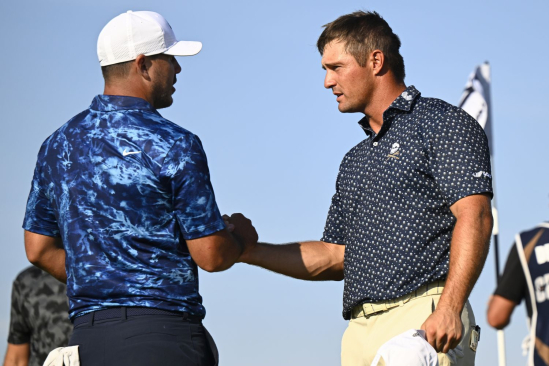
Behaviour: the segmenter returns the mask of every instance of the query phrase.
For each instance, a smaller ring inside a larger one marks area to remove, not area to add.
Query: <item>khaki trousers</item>
[[[388,302],[374,303],[368,303],[356,306],[353,310],[350,322],[343,336],[341,354],[342,366],[370,366],[376,354],[379,347],[393,337],[411,329],[420,329],[425,320],[430,316],[437,305],[445,283],[440,281],[422,287],[412,293]],[[476,325],[473,312],[467,300],[461,317],[464,327],[463,337],[460,343],[465,357],[457,359],[457,363],[452,363],[450,358],[446,354],[438,353],[439,366],[474,366],[476,353],[469,346],[472,328]]]

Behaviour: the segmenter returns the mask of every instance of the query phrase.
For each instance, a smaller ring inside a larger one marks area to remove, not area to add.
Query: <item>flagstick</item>
[[[495,259],[496,281],[497,285],[499,285],[500,278],[499,263],[499,249],[498,245],[499,229],[499,220],[497,208],[493,207],[492,212],[494,222],[492,235],[493,233],[495,252],[494,250]],[[503,330],[498,330],[497,333],[498,355],[499,366],[506,366],[505,347],[505,339]]]
[[[493,228],[492,233],[494,240],[494,248],[495,264],[496,280],[496,284],[499,285],[500,279],[499,255],[498,236],[499,238],[499,220],[498,211],[495,206],[495,203],[492,208],[493,224]]]
[[[496,280],[496,284],[499,285],[500,279],[500,272],[499,259],[499,255],[498,234],[495,234],[493,235],[494,239],[494,243],[495,253],[494,251],[495,258],[495,262]]]
[[[459,103],[459,106],[476,119],[485,130],[491,150],[494,146],[492,138],[493,131],[491,99],[491,74],[489,62],[487,61],[479,67],[470,75]],[[492,183],[494,188],[493,193],[492,208],[492,212],[494,220],[494,225],[492,234],[494,238],[494,247],[496,278],[496,283],[499,284],[500,271],[499,270],[499,247],[498,238],[499,232],[498,215],[495,191],[495,175],[494,171],[493,150],[491,151]],[[505,366],[505,346],[503,329],[497,332],[498,342],[498,346],[499,366]]]
[[[505,342],[504,331],[500,329],[500,330],[497,331],[498,354],[499,366],[506,366],[505,349]]]

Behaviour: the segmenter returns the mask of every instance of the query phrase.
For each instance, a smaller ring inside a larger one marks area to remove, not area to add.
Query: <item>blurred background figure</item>
[[[511,249],[502,275],[499,284],[489,301],[487,313],[487,322],[496,329],[502,329],[509,324],[511,315],[514,309],[525,298],[529,322],[530,332],[523,345],[523,352],[528,355],[528,365],[543,366],[549,365],[549,289],[547,285],[549,281],[549,222],[544,222],[531,229],[522,232],[516,235],[514,244]]]
[[[66,286],[39,268],[31,266],[20,273],[13,282],[12,291],[10,325],[8,340],[8,345],[4,362],[4,366],[42,366],[49,352],[56,347],[62,347],[67,345],[72,331],[72,325],[68,317],[68,300],[66,296]]]

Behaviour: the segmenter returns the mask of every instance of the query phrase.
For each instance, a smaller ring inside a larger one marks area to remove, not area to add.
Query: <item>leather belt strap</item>
[[[88,313],[81,316],[77,316],[73,321],[73,325],[75,326],[86,323],[92,324],[97,321],[113,319],[126,319],[127,317],[131,317],[147,315],[164,315],[181,317],[183,320],[195,323],[200,323],[202,319],[191,315],[186,312],[176,312],[153,308],[139,307],[116,307]]]

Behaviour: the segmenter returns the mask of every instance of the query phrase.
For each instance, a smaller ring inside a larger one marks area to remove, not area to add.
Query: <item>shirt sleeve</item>
[[[170,150],[164,162],[165,171],[169,178],[173,197],[175,215],[185,239],[193,239],[203,237],[224,229],[225,225],[217,206],[213,189],[210,180],[210,176],[206,156],[201,143],[197,136],[191,134],[178,140]]]
[[[493,294],[501,296],[518,304],[519,304],[525,296],[525,292],[527,291],[527,287],[525,275],[518,255],[517,246],[514,244],[510,250],[504,270],[501,276],[499,284]]]
[[[492,197],[492,180],[489,148],[485,132],[477,121],[462,109],[453,106],[442,114],[435,133],[430,140],[430,161],[431,171],[449,206],[468,195],[487,193]]]
[[[346,222],[345,217],[345,211],[342,199],[341,200],[340,181],[341,172],[340,172],[336,181],[336,191],[332,198],[332,199],[324,230],[323,236],[320,240],[324,242],[336,244],[341,244],[345,245]]]
[[[38,156],[30,191],[27,203],[25,216],[23,224],[23,229],[36,233],[48,236],[56,237],[60,236],[60,233],[50,193],[53,189],[53,183],[46,184],[42,172],[41,166],[44,162],[41,158],[42,150]]]
[[[21,293],[20,285],[17,278],[13,283],[12,290],[10,320],[10,325],[8,337],[8,343],[15,344],[22,344],[30,342],[31,334],[31,327],[29,322],[28,315],[24,310],[24,299]]]

